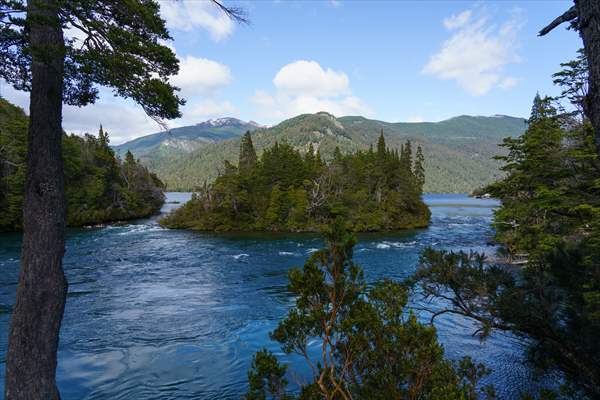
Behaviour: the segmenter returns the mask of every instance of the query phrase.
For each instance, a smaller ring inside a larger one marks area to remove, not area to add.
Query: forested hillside
[[[336,146],[344,153],[367,149],[376,139],[383,128],[389,147],[398,148],[407,140],[421,146],[426,157],[425,168],[426,180],[424,192],[468,192],[494,181],[500,176],[499,162],[492,157],[503,154],[498,145],[504,137],[516,137],[526,129],[525,119],[504,116],[484,117],[461,116],[436,123],[390,123],[353,116],[336,118],[326,112],[296,116],[270,128],[257,129],[252,135],[258,154],[276,142],[286,142],[302,153],[306,152],[310,145],[319,150],[324,160],[331,160]],[[190,190],[214,179],[223,169],[223,160],[237,161],[240,139],[235,139],[206,145],[186,155],[169,156],[143,160],[167,185],[168,190]]]
[[[331,162],[327,163],[323,161],[319,152],[310,143],[304,155],[287,143],[277,143],[265,150],[259,160],[249,132],[242,139],[238,166],[225,162],[223,173],[211,184],[207,184],[197,190],[189,202],[160,221],[162,225],[172,228],[188,228],[205,231],[303,231],[318,232],[338,216],[343,217],[349,228],[355,231],[387,231],[428,226],[430,213],[421,198],[424,177],[422,165],[424,161],[421,148],[417,149],[414,163],[411,142],[407,141],[400,150],[388,148],[382,133],[377,143],[377,148],[344,155],[336,148]]]
[[[77,226],[144,217],[158,212],[164,202],[163,184],[155,174],[151,173],[133,157],[132,153],[127,153],[123,162],[117,158],[109,145],[108,135],[100,128],[98,137],[87,135],[83,137],[72,135],[65,135],[63,139],[63,153],[65,174],[67,205],[67,221],[70,226]],[[26,173],[25,165],[28,119],[23,110],[11,104],[4,99],[0,99],[0,231],[21,230],[22,220],[23,194]]]

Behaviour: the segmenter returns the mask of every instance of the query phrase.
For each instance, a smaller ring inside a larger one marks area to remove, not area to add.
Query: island
[[[277,143],[266,149],[259,158],[252,143],[251,133],[247,132],[241,141],[238,166],[226,161],[218,178],[211,184],[205,183],[194,192],[190,201],[159,220],[163,227],[218,232],[317,232],[338,216],[343,217],[351,230],[357,232],[391,231],[427,227],[430,220],[430,211],[421,199],[424,181],[424,157],[421,147],[417,149],[414,161],[411,142],[407,141],[399,150],[387,148],[382,130],[375,149],[342,155],[338,147],[329,163],[323,160],[318,149],[311,142],[304,153],[287,143]]]

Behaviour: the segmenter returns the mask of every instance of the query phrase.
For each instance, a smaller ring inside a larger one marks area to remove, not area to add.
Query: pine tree
[[[377,144],[377,152],[378,158],[382,159],[385,158],[386,152],[386,145],[384,136],[382,128],[380,134]]]
[[[315,162],[316,161],[314,148],[312,142],[311,142],[305,155],[305,160],[309,165],[313,165]]]
[[[240,151],[238,167],[241,173],[246,173],[252,170],[255,165],[257,160],[257,156],[252,140],[250,132],[251,131],[247,131],[242,138],[240,145]]]
[[[543,108],[542,100],[539,94],[539,92],[537,92],[534,98],[532,107],[530,115],[529,122],[530,123],[537,121],[542,117],[541,113]]]
[[[412,165],[413,164],[412,159],[412,148],[411,141],[407,140],[403,148],[403,153],[404,151],[403,157],[400,157],[404,160],[404,164],[408,171],[411,171]]]
[[[414,174],[417,186],[419,193],[422,193],[425,180],[424,157],[420,144],[417,148],[416,156],[414,164],[413,174]]]
[[[103,129],[102,125],[100,125],[98,138],[101,145],[104,146],[108,147],[108,145],[110,142],[108,135]]]

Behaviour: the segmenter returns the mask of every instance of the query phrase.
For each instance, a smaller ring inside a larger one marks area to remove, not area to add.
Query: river
[[[311,252],[322,246],[321,239],[311,235],[214,235],[162,229],[153,218],[134,222],[87,229],[69,229],[64,266],[69,282],[69,293],[61,332],[57,378],[63,400],[78,399],[238,399],[245,393],[247,372],[253,354],[264,346],[278,352],[278,347],[267,336],[293,303],[286,289],[288,268],[302,265]],[[426,229],[395,234],[360,235],[354,258],[364,268],[367,281],[388,277],[403,279],[414,273],[420,252],[426,247],[493,251],[487,244],[493,232],[490,226],[495,201],[474,199],[461,195],[426,195],[425,199],[432,211],[432,225]],[[483,343],[471,335],[474,329],[465,319],[444,316],[436,322],[440,339],[448,356],[455,359],[468,354],[494,371],[484,382],[494,384],[500,399],[516,398],[521,391],[534,387],[535,375],[524,365],[522,350],[516,339],[504,334],[495,334]],[[17,283],[20,247],[20,234],[0,234],[0,391],[3,385],[9,320]],[[168,202],[186,200],[190,194],[168,193]],[[163,213],[178,205],[166,203]]]

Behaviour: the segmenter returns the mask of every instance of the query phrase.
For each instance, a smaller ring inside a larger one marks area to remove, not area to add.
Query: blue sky
[[[196,1],[161,1],[162,12],[174,39],[171,44],[181,60],[181,72],[174,80],[188,100],[183,119],[169,122],[170,126],[180,126],[218,117],[231,116],[270,125],[303,112],[329,111],[337,116],[357,114],[388,121],[436,121],[463,114],[476,115],[504,114],[527,117],[534,93],[553,94],[557,92],[551,81],[551,74],[559,69],[559,63],[573,58],[582,43],[575,32],[560,28],[543,38],[537,37],[537,31],[571,6],[571,1],[505,1],[491,2],[445,1],[262,1],[226,3],[245,7],[251,22],[248,26],[235,25],[206,2]],[[132,103],[116,99],[105,90],[103,99],[96,105],[82,109],[65,108],[64,128],[74,132],[95,131],[102,122],[116,143],[156,131],[158,127]],[[2,85],[2,94],[25,107],[26,97]]]

